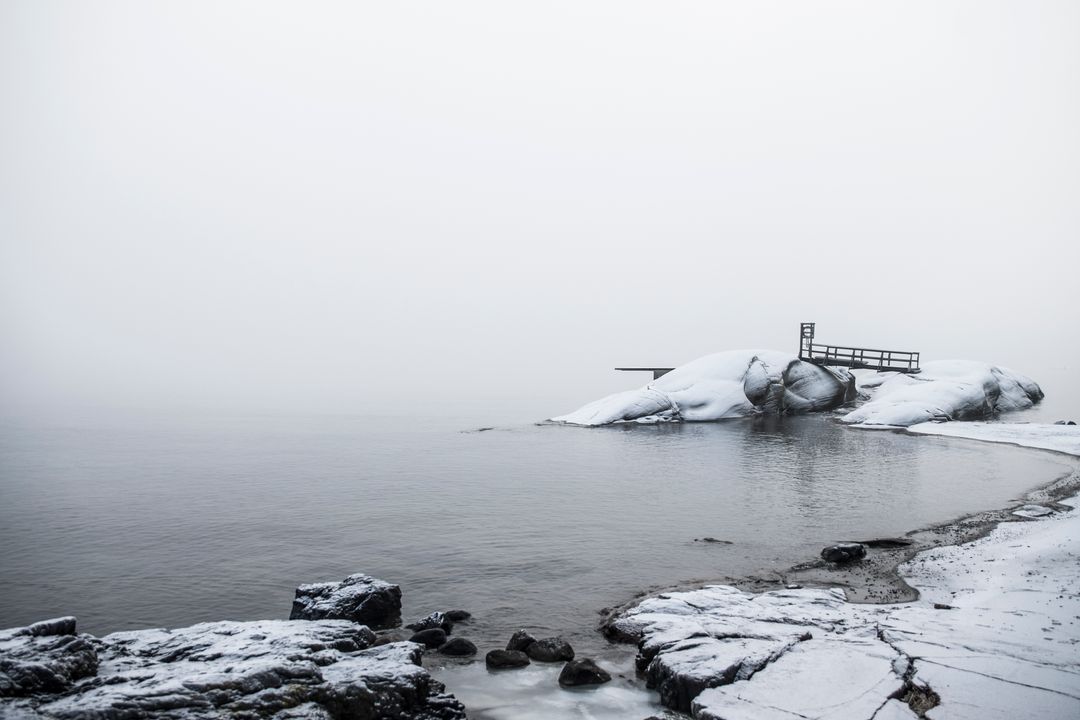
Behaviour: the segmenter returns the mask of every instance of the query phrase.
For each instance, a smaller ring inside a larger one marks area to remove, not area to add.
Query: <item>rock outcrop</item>
[[[361,574],[354,574],[339,583],[329,582],[302,585],[297,588],[289,619],[312,620],[337,619],[349,620],[378,629],[392,627],[400,621],[401,607],[401,591],[399,586]]]
[[[76,634],[73,617],[0,632],[0,715],[23,718],[57,718],[65,720],[120,720],[149,717],[195,720],[224,717],[285,719],[300,718],[367,720],[465,720],[465,708],[420,666],[421,647],[409,642],[371,647],[376,637],[368,627],[344,620],[304,622],[276,621],[205,623],[174,630],[148,630],[116,633],[99,638]]]

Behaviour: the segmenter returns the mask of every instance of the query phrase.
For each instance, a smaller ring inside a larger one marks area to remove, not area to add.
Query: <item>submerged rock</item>
[[[465,708],[419,665],[422,650],[412,642],[371,647],[376,635],[368,628],[343,619],[306,622],[274,621],[205,623],[173,630],[158,629],[116,633],[99,638],[74,634],[74,623],[60,623],[44,634],[34,634],[36,626],[0,632],[0,696],[0,716],[81,720],[164,717],[192,720],[227,717],[284,719],[301,717],[326,718],[425,720],[465,720]],[[35,684],[11,680],[32,663],[49,670],[49,682]]]
[[[485,660],[487,667],[491,669],[507,669],[523,667],[530,664],[529,657],[523,652],[519,650],[492,650],[486,654]]]
[[[851,562],[865,557],[866,553],[866,546],[860,543],[843,543],[824,548],[821,552],[821,557],[828,562],[840,564]]]
[[[444,613],[446,619],[454,623],[467,621],[471,619],[472,615],[468,611],[457,609],[459,610],[451,610]]]
[[[575,655],[573,648],[565,639],[558,637],[540,639],[527,645],[523,651],[533,660],[544,662],[557,662],[573,660]]]
[[[450,639],[444,644],[438,648],[438,652],[443,655],[464,657],[465,656],[474,656],[478,651],[477,647],[470,641],[464,638],[456,637]]]
[[[611,674],[599,667],[593,660],[587,659],[572,660],[565,665],[560,673],[558,680],[560,685],[564,687],[569,687],[587,685],[596,685],[611,681]]]
[[[350,620],[378,629],[391,627],[399,622],[401,609],[401,591],[399,586],[361,574],[354,574],[339,583],[329,582],[302,585],[297,588],[289,619],[313,620],[332,619]]]

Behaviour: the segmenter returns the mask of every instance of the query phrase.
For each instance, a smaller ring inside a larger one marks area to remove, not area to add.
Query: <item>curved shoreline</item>
[[[612,641],[638,643],[638,668],[667,705],[700,718],[754,717],[754,711],[782,709],[762,702],[765,697],[795,697],[782,712],[813,718],[815,704],[833,703],[866,718],[920,717],[944,699],[929,686],[944,688],[945,703],[962,718],[1016,703],[1010,671],[1032,672],[1039,680],[1023,692],[1060,704],[1080,703],[1080,673],[1070,661],[1031,665],[1039,652],[1054,653],[1051,626],[1073,625],[1067,614],[1053,620],[1054,610],[1034,608],[1047,594],[1047,578],[1061,588],[1077,580],[1052,562],[1058,556],[1074,557],[1075,539],[1045,519],[1077,522],[1075,513],[1058,512],[1036,520],[1012,514],[1027,501],[1053,506],[1054,511],[1073,510],[1080,495],[1080,453],[1013,442],[1007,443],[1066,456],[1073,468],[1050,482],[1026,491],[1020,504],[971,514],[904,534],[911,545],[869,549],[865,559],[842,568],[819,561],[804,563],[769,578],[749,577],[711,583],[692,583],[668,591],[653,589],[616,608],[606,610],[599,629]],[[854,673],[868,667],[863,695],[838,702],[806,679],[835,661]],[[1042,632],[1023,636],[1016,652],[984,627],[1007,627],[1002,615],[1041,618]],[[939,598],[943,602],[929,603],[907,579]],[[1080,641],[1075,631],[1064,627],[1066,646]],[[973,672],[971,666],[982,662],[997,668],[989,673]],[[879,698],[873,708],[860,707],[867,693]],[[975,574],[997,566],[1003,579]],[[1026,552],[1035,569],[1011,557]],[[969,606],[953,612],[952,597]],[[964,437],[971,440],[1003,443],[997,438]],[[1066,605],[1076,599],[1067,594],[1056,597]],[[755,683],[761,669],[777,666]],[[1024,540],[1036,536],[1035,551]],[[1077,439],[1069,435],[1071,451]],[[1072,503],[1058,504],[1071,495]],[[953,636],[966,633],[966,641]]]

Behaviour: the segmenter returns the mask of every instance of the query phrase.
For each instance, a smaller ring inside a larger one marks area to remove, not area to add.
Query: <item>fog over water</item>
[[[0,412],[6,421],[120,410],[423,414],[499,404],[520,419],[547,417],[644,380],[611,372],[617,364],[678,364],[709,352],[746,346],[795,350],[798,321],[814,320],[822,341],[921,351],[924,359],[964,357],[1007,365],[1038,379],[1063,417],[1080,407],[1076,372],[1080,198],[1080,6],[1073,2],[751,3],[224,3],[12,1],[0,5]]]

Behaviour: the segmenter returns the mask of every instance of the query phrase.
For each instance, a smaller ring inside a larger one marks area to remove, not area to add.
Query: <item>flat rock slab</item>
[[[205,623],[175,630],[149,630],[117,633],[99,638],[68,634],[28,636],[20,629],[0,632],[0,667],[12,668],[12,661],[31,661],[29,650],[38,649],[44,666],[55,660],[55,647],[44,642],[50,639],[67,639],[65,646],[80,656],[87,648],[95,662],[68,676],[59,692],[34,687],[16,697],[0,698],[0,716],[73,720],[121,720],[125,718],[160,717],[188,720],[228,717],[272,718],[348,718],[362,720],[393,717],[403,720],[465,720],[464,708],[419,665],[422,649],[411,642],[370,647],[376,638],[369,628],[346,620],[305,622],[279,621]]]
[[[313,620],[334,619],[350,620],[378,629],[392,627],[400,621],[401,607],[401,591],[399,586],[362,574],[354,574],[339,582],[329,582],[301,585],[296,590],[289,619]]]
[[[740,682],[702,691],[693,704],[693,716],[702,720],[795,720],[799,718],[872,718],[891,696],[902,689],[908,661],[887,644],[874,638],[852,638],[829,636],[796,645],[747,682]]]

